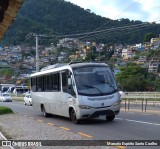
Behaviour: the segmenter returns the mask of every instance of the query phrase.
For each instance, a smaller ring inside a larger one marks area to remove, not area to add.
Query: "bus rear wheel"
[[[44,106],[42,106],[41,109],[44,117],[48,117],[49,116],[48,112],[47,114]]]
[[[77,119],[76,114],[74,109],[72,109],[70,115],[71,121],[75,124],[79,124],[80,120]]]
[[[115,117],[115,115],[111,116],[106,116],[106,120],[109,121],[113,121]]]

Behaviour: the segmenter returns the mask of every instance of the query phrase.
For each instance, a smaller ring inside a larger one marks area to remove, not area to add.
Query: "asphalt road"
[[[14,112],[19,113],[44,121],[44,122],[53,123],[57,126],[60,126],[71,129],[72,132],[83,132],[87,134],[96,140],[160,140],[160,114],[150,114],[131,112],[123,112],[121,111],[119,115],[118,114],[113,122],[108,122],[102,117],[98,119],[94,120],[86,121],[81,124],[77,125],[74,124],[67,118],[56,116],[52,116],[48,118],[43,117],[43,116],[41,112],[37,111],[31,106],[26,106],[22,103],[24,102],[18,102],[14,101],[11,103],[4,103],[0,102],[0,106],[6,106],[11,108]]]

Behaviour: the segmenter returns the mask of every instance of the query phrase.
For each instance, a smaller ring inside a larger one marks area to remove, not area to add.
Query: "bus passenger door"
[[[72,83],[69,83],[68,80],[71,80],[71,76],[68,70],[65,70],[67,71],[61,73],[62,75],[61,74],[62,78],[62,88],[61,101],[62,115],[66,117],[69,117],[69,105],[71,105],[76,102],[75,97],[76,99],[76,95],[74,90],[73,89]]]

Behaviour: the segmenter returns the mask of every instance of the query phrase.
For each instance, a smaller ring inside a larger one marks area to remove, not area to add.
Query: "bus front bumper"
[[[103,108],[99,108],[85,109],[79,109],[77,112],[77,119],[85,119],[94,118],[98,117],[102,115],[107,116],[111,116],[119,114],[120,110],[120,106],[119,105],[117,106],[112,106]]]

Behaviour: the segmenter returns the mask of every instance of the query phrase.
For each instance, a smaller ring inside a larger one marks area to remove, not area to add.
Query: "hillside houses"
[[[139,64],[143,64],[147,62],[147,56],[140,56],[137,62]]]
[[[40,68],[57,63],[62,63],[67,61],[68,60],[85,60],[88,54],[94,54],[98,57],[95,57],[95,61],[99,61],[101,57],[102,59],[103,57],[102,62],[106,62],[104,54],[108,52],[113,53],[112,58],[118,59],[116,63],[115,62],[116,66],[120,66],[122,62],[124,64],[123,65],[129,62],[133,62],[141,65],[146,67],[150,73],[151,72],[158,74],[159,73],[160,62],[160,58],[156,56],[149,60],[147,56],[140,55],[139,57],[135,58],[137,56],[136,53],[138,51],[146,51],[150,49],[155,50],[160,47],[160,37],[156,37],[158,38],[152,38],[150,42],[148,43],[140,43],[132,45],[121,45],[123,44],[115,45],[108,45],[103,43],[99,43],[87,41],[86,42],[78,40],[79,39],[70,38],[66,38],[59,40],[56,47],[52,44],[48,46],[40,46],[39,44],[39,60]],[[0,59],[1,65],[6,64],[11,67],[17,69],[22,73],[28,72],[32,73],[36,68],[36,50],[35,46],[30,47],[22,46],[6,46],[4,47],[0,47]]]
[[[78,48],[79,42],[79,40],[75,38],[62,38],[64,39],[60,39],[58,45],[57,43],[57,47],[64,47],[70,49],[74,48]]]
[[[159,68],[160,68],[160,57],[155,57],[151,59],[149,63],[149,67],[148,71],[150,72],[157,73]]]
[[[123,49],[122,52],[122,58],[125,62],[126,61],[130,59],[135,57],[135,52],[133,50],[129,49]]]
[[[152,38],[150,42],[153,47],[153,48],[157,48],[160,47],[160,34],[158,38]]]

